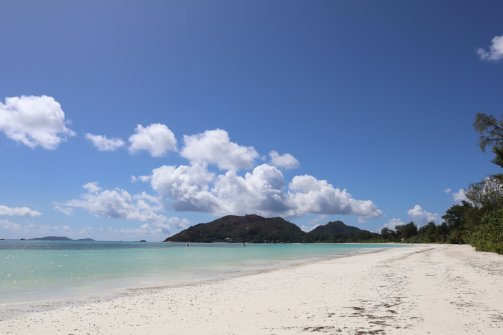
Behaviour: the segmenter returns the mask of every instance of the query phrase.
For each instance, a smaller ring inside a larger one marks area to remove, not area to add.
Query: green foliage
[[[477,113],[476,118],[474,124],[475,129],[479,132],[480,136],[479,139],[479,143],[481,150],[485,152],[486,148],[490,146],[495,155],[493,162],[503,168],[503,120],[497,120],[494,116],[481,113]]]
[[[398,225],[395,227],[395,231],[398,239],[401,240],[406,240],[418,234],[418,229],[414,222],[410,222],[410,223],[403,225]]]
[[[469,202],[463,201],[461,205],[454,205],[447,210],[445,214],[442,218],[447,225],[447,229],[446,242],[451,243],[461,244],[466,242],[468,233],[467,230],[467,222],[471,222],[471,217],[469,214],[470,210],[474,208]]]
[[[478,251],[485,251],[496,252],[503,255],[503,208],[499,208],[488,212],[481,218],[480,223],[472,232],[470,242]]]
[[[420,241],[420,242],[427,243],[437,242],[438,240],[437,227],[434,222],[429,222],[427,225],[420,227],[418,231],[418,235],[422,237]]]
[[[492,150],[495,155],[495,158],[491,161],[495,164],[501,167],[503,167],[503,146],[498,147],[494,146]]]
[[[388,228],[382,228],[381,235],[383,240],[395,242],[418,243],[446,243],[450,234],[452,234],[447,223],[444,222],[440,225],[436,225],[433,221],[419,228],[418,229],[414,222],[404,225],[399,225],[395,227],[395,231]]]
[[[379,234],[373,233],[366,230],[362,230],[356,227],[349,226],[340,221],[334,221],[317,227],[310,232],[308,234],[310,241],[315,242],[333,242],[337,243],[348,242],[357,242],[380,241],[381,237]]]
[[[396,232],[393,230],[386,227],[384,227],[381,231],[381,236],[384,241],[389,242],[397,241],[397,239]]]

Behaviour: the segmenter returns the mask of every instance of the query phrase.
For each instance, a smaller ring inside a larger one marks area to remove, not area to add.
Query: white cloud
[[[391,229],[395,229],[395,227],[399,225],[403,225],[406,224],[405,222],[400,219],[396,218],[393,218],[385,224],[384,227]]]
[[[283,175],[280,170],[273,166],[266,164],[259,165],[243,176],[238,175],[235,170],[230,170],[217,176],[207,170],[207,166],[202,163],[189,166],[163,166],[152,171],[151,184],[154,190],[171,201],[174,209],[184,211],[199,211],[217,214],[238,214],[255,213],[265,215],[282,215],[286,216],[301,215],[310,213],[319,214],[353,214],[365,217],[372,217],[381,216],[382,212],[369,200],[364,201],[355,199],[345,190],[336,189],[325,181],[318,180],[311,176],[305,176],[295,177],[290,184],[288,189]]]
[[[98,183],[96,182],[91,182],[84,184],[83,187],[88,193],[98,193],[101,189]]]
[[[85,193],[81,195],[80,199],[76,199],[70,200],[63,204],[56,204],[55,208],[64,212],[71,213],[71,209],[78,208],[84,209],[92,214],[108,218],[142,222],[148,223],[150,227],[154,227],[161,230],[166,234],[173,226],[177,227],[185,222],[177,218],[168,218],[163,214],[164,210],[159,197],[156,197],[143,192],[139,194],[132,195],[125,190],[119,188],[111,189],[103,189],[95,182],[84,184]]]
[[[417,221],[416,223],[421,224],[425,224],[432,221],[439,222],[439,217],[437,213],[432,213],[427,211],[420,206],[421,205],[416,204],[413,208],[409,209],[407,213],[411,219]]]
[[[149,182],[151,177],[149,176],[139,175],[141,176],[133,176],[135,175],[131,176],[131,181],[132,183],[141,182],[145,183]]]
[[[73,212],[73,208],[67,207],[66,207],[63,205],[62,205],[55,203],[53,208],[58,211],[66,215],[71,215]]]
[[[177,167],[173,166],[162,166],[152,171],[151,182],[152,188],[161,195],[166,196],[174,201],[173,206],[176,210],[214,212],[218,206],[218,202],[214,195],[209,192],[209,185],[215,178],[214,174],[209,172],[204,164],[195,164],[190,166],[182,165]]]
[[[92,142],[95,147],[100,151],[115,151],[124,146],[125,144],[123,140],[119,138],[107,138],[106,136],[100,135],[95,135],[88,133],[87,132],[86,137],[87,139]]]
[[[223,175],[220,175],[215,182],[212,192],[218,200],[219,210],[222,213],[244,214],[251,213],[256,213],[268,216],[281,213],[286,213],[291,209],[288,203],[288,199],[285,190],[285,182],[282,173],[274,166],[263,164],[255,168],[252,172],[246,173],[244,177],[238,176],[234,170],[228,171]]]
[[[0,131],[4,132],[7,137],[13,140],[21,143],[31,148],[41,147],[48,150],[53,150],[57,148],[61,142],[65,140],[67,136],[73,136],[74,132],[66,127],[65,114],[60,105],[54,98],[45,96],[31,96],[9,97],[5,99],[5,103],[0,103]]]
[[[382,211],[378,209],[372,201],[368,200],[356,200],[344,189],[335,188],[325,180],[319,180],[312,176],[306,175],[301,176],[295,176],[289,186],[289,199],[295,209],[295,213],[298,215],[309,213],[330,214],[352,214],[364,217],[377,217],[383,215]]]
[[[465,191],[464,189],[460,189],[456,192],[455,192],[452,194],[454,202],[456,203],[460,203],[463,201],[465,201],[470,202],[468,198],[466,196]]]
[[[144,127],[140,123],[135,130],[135,134],[131,135],[129,139],[130,144],[129,148],[129,152],[133,154],[143,150],[148,151],[152,157],[160,157],[164,155],[169,151],[176,151],[176,146],[177,142],[174,134],[166,125],[157,123]]]
[[[491,41],[492,42],[490,48],[486,52],[486,50],[482,48],[478,48],[477,50],[477,54],[479,55],[482,60],[493,61],[497,61],[503,59],[503,35],[499,36],[495,36]]]
[[[444,193],[448,194],[452,192],[452,189],[450,188],[446,188],[445,190],[444,188]]]
[[[252,167],[258,155],[257,151],[252,147],[246,147],[230,141],[228,134],[225,130],[219,129],[204,131],[206,132],[194,135],[184,135],[184,141],[185,145],[181,151],[181,155],[193,163],[198,163],[213,164],[224,170],[237,170]]]
[[[299,163],[297,159],[292,155],[288,153],[281,155],[276,151],[272,150],[269,154],[269,155],[271,159],[271,164],[279,168],[288,169],[293,169],[298,167]]]
[[[31,208],[25,207],[9,207],[4,205],[0,205],[0,216],[16,216],[33,217],[40,216],[42,213],[38,211],[30,209]]]

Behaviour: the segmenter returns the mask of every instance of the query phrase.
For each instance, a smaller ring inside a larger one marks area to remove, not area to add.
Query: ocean
[[[248,244],[244,247],[240,244],[216,243],[192,243],[189,248],[185,243],[160,243],[120,242],[4,240],[0,242],[0,304],[27,303],[40,301],[57,300],[116,294],[128,288],[138,288],[182,285],[218,279],[298,264],[312,260],[341,256],[352,253],[367,252],[382,248],[398,247],[390,244]]]

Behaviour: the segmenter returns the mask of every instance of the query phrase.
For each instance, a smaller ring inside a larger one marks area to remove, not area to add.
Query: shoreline
[[[469,246],[431,244],[389,249],[324,260],[189,286],[141,289],[107,300],[72,304],[43,311],[35,311],[0,321],[0,334],[51,334],[59,332],[69,334],[177,334],[190,332],[212,334],[289,334],[312,333],[349,334],[454,334],[465,333],[500,334],[503,330],[503,256],[489,253],[476,252]]]
[[[229,272],[220,273],[216,275],[199,278],[183,279],[150,286],[126,286],[115,288],[113,292],[108,291],[102,287],[94,289],[94,292],[90,294],[80,294],[74,293],[70,296],[65,298],[44,298],[35,300],[18,302],[0,302],[0,308],[5,311],[1,314],[0,322],[30,313],[43,312],[55,309],[92,303],[108,301],[115,299],[137,295],[146,294],[150,291],[163,290],[177,288],[189,287],[214,283],[265,273],[308,265],[337,259],[381,252],[388,250],[387,246],[386,248],[365,248],[346,253],[334,254],[323,256],[316,256],[295,260],[282,260],[260,265],[255,268],[245,268]],[[343,244],[359,244],[357,243],[340,243]],[[110,287],[112,283],[108,283],[106,287]],[[403,246],[399,245],[400,248],[408,246]]]

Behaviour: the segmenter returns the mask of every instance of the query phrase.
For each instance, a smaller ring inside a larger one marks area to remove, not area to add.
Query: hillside
[[[308,234],[312,242],[333,242],[337,243],[350,242],[360,242],[380,239],[380,235],[375,233],[370,232],[366,230],[362,230],[356,227],[346,225],[341,221],[334,221],[321,226],[317,227],[310,232]]]
[[[257,215],[233,216],[228,215],[208,223],[202,223],[191,227],[181,232],[166,239],[165,241],[178,242],[252,242],[256,243],[273,242],[285,242],[289,243],[296,242],[307,242],[308,236],[296,225],[278,217],[272,218],[265,218]]]
[[[164,242],[228,242],[279,243],[330,242],[363,242],[373,240],[379,240],[380,235],[354,227],[346,225],[340,221],[330,222],[323,226],[319,226],[308,233],[302,231],[298,226],[279,217],[270,218],[266,218],[256,215],[248,215],[244,216],[225,216],[211,222],[198,224],[167,238]]]

